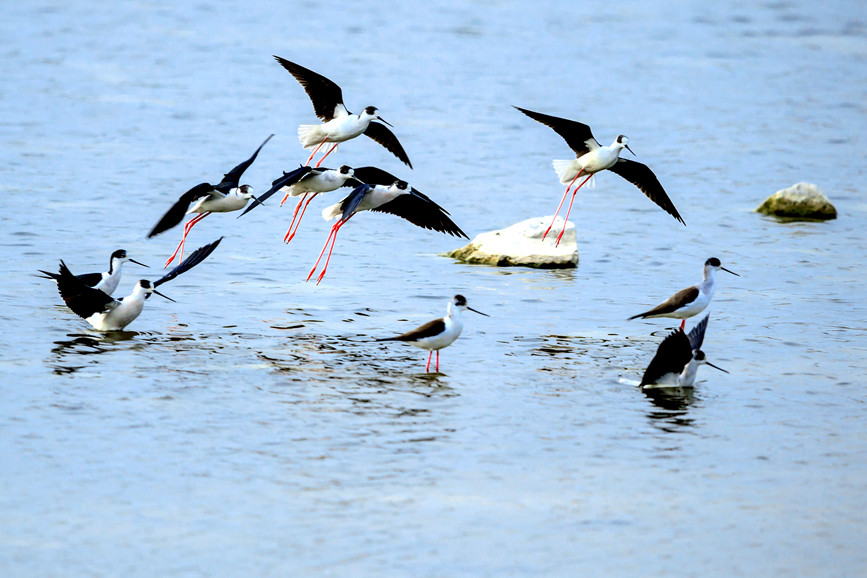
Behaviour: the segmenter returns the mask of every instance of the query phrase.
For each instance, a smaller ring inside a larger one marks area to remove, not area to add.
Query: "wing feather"
[[[321,75],[281,57],[274,55],[275,59],[300,83],[307,93],[314,107],[315,113],[324,123],[334,119],[337,105],[343,105],[342,90],[336,83]]]
[[[626,159],[620,158],[609,170],[617,174],[637,187],[651,200],[685,226],[685,223],[655,175],[650,168],[643,164]]]

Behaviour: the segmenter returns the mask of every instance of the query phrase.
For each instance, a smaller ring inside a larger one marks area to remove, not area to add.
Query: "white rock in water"
[[[766,199],[756,210],[760,213],[788,219],[834,219],[838,216],[836,209],[825,194],[815,185],[809,183],[801,182],[788,188],[778,191]]]
[[[530,218],[504,229],[479,234],[467,245],[444,255],[473,264],[484,264],[498,266],[518,266],[538,268],[576,268],[579,258],[575,228],[573,222],[568,222],[559,246],[555,246],[556,239],[564,225],[563,219],[558,216],[544,242],[542,237],[553,216]]]

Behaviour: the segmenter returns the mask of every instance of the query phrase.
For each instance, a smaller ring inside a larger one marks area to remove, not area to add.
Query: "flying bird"
[[[185,192],[156,224],[146,237],[151,238],[180,224],[186,214],[199,213],[185,224],[182,238],[175,252],[165,263],[166,268],[180,252],[179,260],[183,259],[183,250],[186,237],[194,225],[213,212],[230,212],[243,209],[251,198],[258,202],[253,195],[251,185],[238,185],[243,174],[255,160],[261,149],[274,135],[272,134],[259,146],[251,157],[238,165],[225,175],[219,184],[202,183]]]
[[[102,291],[108,295],[112,295],[116,289],[120,281],[122,273],[122,267],[124,263],[129,262],[148,268],[148,266],[133,259],[128,256],[126,250],[120,249],[113,252],[110,258],[109,269],[107,272],[82,274],[76,276],[77,279],[86,285]],[[51,279],[57,282],[60,276],[58,273],[54,273],[42,270],[38,271],[44,275],[39,275],[39,277]]]
[[[587,176],[574,190],[566,216],[567,221],[577,192],[594,174],[607,169],[617,174],[634,185],[655,203],[681,223],[685,224],[674,205],[650,168],[643,164],[618,157],[624,147],[632,153],[626,136],[620,135],[608,146],[602,146],[593,136],[589,126],[579,122],[556,117],[516,107],[515,108],[531,118],[549,127],[566,140],[567,145],[576,153],[575,160],[553,160],[553,166],[562,184],[568,184],[554,217],[558,214],[570,189],[580,175]],[[558,245],[565,229],[565,225],[557,239]],[[543,236],[545,238],[553,225],[553,221]]]
[[[739,277],[739,275],[721,266],[720,260],[714,257],[707,259],[704,265],[702,282],[677,292],[664,302],[649,310],[633,316],[627,319],[668,317],[682,320],[680,328],[684,329],[686,319],[698,314],[708,306],[715,291],[715,274],[717,270],[722,270]]]
[[[115,299],[101,291],[88,286],[71,273],[65,263],[61,259],[57,283],[59,292],[68,307],[75,313],[86,320],[95,329],[101,331],[121,331],[141,314],[145,300],[153,293],[172,301],[173,300],[157,291],[158,287],[197,265],[214,251],[223,237],[196,250],[177,266],[157,281],[140,280],[136,284],[131,294],[120,299]]]
[[[319,125],[301,125],[298,130],[299,139],[306,150],[314,149],[305,164],[309,164],[322,146],[326,143],[334,143],[315,165],[317,168],[329,154],[337,149],[339,144],[364,134],[384,147],[412,169],[411,164],[406,153],[397,138],[385,125],[393,126],[380,117],[378,109],[373,106],[366,106],[360,114],[353,114],[345,107],[341,88],[328,78],[276,55],[274,57],[304,88],[313,104],[315,113],[324,123]]]
[[[426,323],[406,333],[393,337],[378,339],[376,341],[401,341],[422,349],[430,351],[426,367],[428,373],[432,355],[436,352],[435,372],[439,373],[439,350],[451,345],[461,334],[463,327],[463,321],[460,313],[464,310],[469,310],[484,316],[488,315],[469,307],[465,297],[461,295],[455,295],[448,303],[446,316]]]
[[[682,328],[678,328],[663,340],[651,362],[645,372],[639,386],[643,388],[660,387],[692,387],[696,377],[698,367],[705,364],[727,373],[727,371],[707,361],[705,353],[700,349],[703,341],[708,322],[709,316],[705,316],[687,335]]]
[[[405,181],[400,180],[383,170],[375,167],[362,167],[355,170],[355,178],[363,182],[341,201],[323,210],[322,215],[325,220],[337,219],[313,268],[306,279],[311,279],[330,241],[331,245],[324,267],[317,280],[317,284],[321,281],[325,274],[339,229],[355,214],[367,210],[388,213],[401,217],[420,227],[468,239],[467,235],[450,219],[448,212],[425,195],[413,188]]]

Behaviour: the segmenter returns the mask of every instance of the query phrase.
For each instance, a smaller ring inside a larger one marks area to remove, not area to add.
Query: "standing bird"
[[[553,165],[562,184],[568,184],[554,217],[556,218],[570,189],[579,176],[588,175],[574,190],[566,216],[567,221],[577,192],[595,173],[608,169],[622,177],[640,189],[646,196],[676,219],[686,225],[653,172],[646,165],[618,157],[624,148],[635,154],[628,145],[628,138],[620,134],[610,146],[603,146],[594,138],[588,125],[578,122],[547,115],[517,107],[515,108],[531,118],[551,128],[564,139],[577,156],[575,160],[554,160]],[[543,236],[545,238],[553,225],[553,221]],[[564,234],[562,230],[557,239],[557,245]]]
[[[681,319],[680,330],[684,328],[686,319],[698,314],[707,307],[714,293],[715,287],[715,272],[720,269],[736,276],[740,275],[721,266],[720,260],[716,258],[708,258],[704,265],[702,282],[677,292],[664,302],[650,310],[633,316],[628,319],[665,317]]]
[[[332,191],[345,186],[357,186],[363,183],[354,178],[354,170],[345,164],[338,169],[318,168],[305,165],[274,180],[270,189],[258,198],[259,202],[251,205],[245,210],[242,216],[266,200],[277,191],[282,191],[286,194],[280,203],[281,207],[289,196],[297,196],[301,197],[293,213],[293,217],[289,229],[284,237],[284,243],[290,242],[294,236],[309,203],[319,194]],[[299,213],[303,203],[303,210]]]
[[[428,373],[432,355],[436,350],[436,359],[435,370],[438,374],[439,350],[452,344],[461,334],[463,327],[461,312],[466,309],[485,316],[489,315],[468,307],[465,296],[455,295],[448,304],[446,316],[426,323],[404,334],[388,338],[377,339],[377,341],[401,341],[426,350],[430,351],[426,367]]]
[[[100,331],[113,331],[122,330],[141,314],[145,300],[152,292],[169,300],[175,301],[155,290],[162,284],[173,279],[179,275],[195,266],[212,253],[222,238],[196,250],[185,260],[161,278],[153,283],[147,280],[141,280],[137,282],[131,294],[121,299],[114,299],[101,291],[88,286],[71,273],[65,263],[61,259],[58,277],[58,289],[67,306],[75,313],[86,320],[91,326]]]
[[[240,178],[254,161],[262,148],[274,135],[272,134],[259,146],[251,157],[238,165],[225,175],[219,184],[202,183],[192,188],[181,196],[156,224],[146,237],[151,238],[176,226],[183,220],[185,214],[199,213],[185,224],[182,238],[175,252],[166,262],[164,268],[168,266],[180,252],[179,260],[183,260],[183,250],[186,237],[193,226],[213,212],[230,212],[243,209],[251,198],[258,202],[252,193],[252,187],[248,185],[239,185]]]
[[[121,249],[113,252],[111,256],[109,270],[101,273],[93,273],[77,275],[76,278],[87,286],[100,290],[109,295],[113,294],[119,284],[121,277],[123,264],[129,262],[148,268],[148,266],[133,259],[128,256],[126,250]],[[38,271],[44,275],[38,276],[44,278],[51,279],[56,282],[61,278],[59,274],[41,270]]]
[[[448,212],[422,193],[411,187],[407,183],[376,167],[362,167],[355,170],[356,179],[365,181],[341,201],[323,210],[322,215],[325,220],[338,219],[332,228],[318,259],[307,277],[309,282],[330,242],[331,246],[324,266],[317,280],[317,284],[321,281],[325,274],[336,239],[337,232],[350,218],[359,212],[367,210],[390,213],[403,218],[420,227],[468,239],[467,235],[449,218]]]
[[[658,387],[692,387],[696,377],[698,366],[706,364],[728,374],[729,372],[708,362],[704,353],[700,348],[702,344],[708,322],[709,316],[705,316],[690,332],[687,337],[682,328],[675,330],[661,343],[654,357],[645,372],[639,386],[643,388]]]
[[[276,55],[273,57],[302,85],[312,102],[316,116],[324,122],[320,125],[300,125],[298,131],[299,139],[305,149],[314,149],[305,164],[309,164],[324,143],[335,143],[315,165],[317,168],[327,156],[337,149],[338,144],[364,134],[380,144],[411,168],[411,164],[406,153],[397,138],[385,125],[393,126],[380,117],[378,110],[375,106],[366,106],[360,114],[349,113],[344,104],[341,88],[330,79]]]

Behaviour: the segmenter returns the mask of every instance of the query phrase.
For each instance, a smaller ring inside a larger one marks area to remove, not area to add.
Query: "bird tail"
[[[342,201],[335,204],[329,206],[322,210],[322,216],[324,220],[328,221],[333,220],[337,218],[343,214],[343,211],[341,207]]]
[[[646,312],[644,312],[630,317],[626,320],[633,320],[639,318],[644,318],[649,312],[650,311]]]
[[[562,184],[568,184],[575,176],[573,173],[573,160],[553,160],[552,164],[554,169],[557,174],[559,179]]]
[[[299,140],[304,148],[309,150],[317,148],[323,141],[325,137],[320,130],[321,125],[300,125],[298,128],[298,134]]]
[[[39,272],[43,274],[44,275],[36,275],[36,277],[38,277],[47,279],[51,279],[55,281],[59,279],[60,275],[55,273],[48,272],[43,270],[38,270]]]

